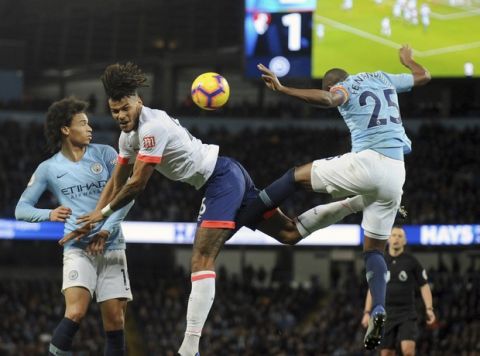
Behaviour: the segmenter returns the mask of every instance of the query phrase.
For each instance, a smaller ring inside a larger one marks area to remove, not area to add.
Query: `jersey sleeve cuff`
[[[118,163],[122,165],[128,164],[130,159],[129,157],[123,157],[119,155],[117,159]]]
[[[148,155],[138,154],[137,159],[144,162],[149,163],[154,163],[159,164],[162,160],[162,156],[152,156]]]
[[[40,218],[44,221],[50,221],[50,217],[53,210],[54,209],[43,209],[44,216],[43,216]]]

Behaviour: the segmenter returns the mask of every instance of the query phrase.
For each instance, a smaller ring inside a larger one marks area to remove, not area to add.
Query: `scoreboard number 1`
[[[301,48],[301,15],[298,13],[292,13],[282,16],[282,24],[288,28],[288,49],[291,51],[299,51]]]

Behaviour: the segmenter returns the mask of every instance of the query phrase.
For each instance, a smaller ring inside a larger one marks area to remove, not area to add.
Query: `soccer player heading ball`
[[[64,246],[69,240],[81,240],[96,223],[108,218],[125,206],[144,190],[154,170],[171,180],[184,182],[198,189],[204,189],[204,196],[201,205],[191,261],[191,277],[192,287],[187,310],[187,323],[185,337],[179,351],[180,356],[193,356],[198,354],[200,336],[215,296],[215,261],[223,245],[240,227],[236,222],[236,216],[241,209],[258,195],[258,191],[246,170],[236,161],[231,158],[219,156],[219,147],[215,145],[205,144],[193,136],[176,120],[163,111],[145,107],[137,92],[138,88],[145,86],[146,77],[139,67],[131,63],[123,65],[114,64],[107,67],[102,78],[112,116],[119,125],[122,132],[119,139],[119,150],[118,163],[98,201],[96,210],[79,218],[76,222],[84,225],[63,237],[60,243]],[[279,212],[271,212],[271,218],[259,228],[286,243],[296,243],[301,237],[294,223]]]

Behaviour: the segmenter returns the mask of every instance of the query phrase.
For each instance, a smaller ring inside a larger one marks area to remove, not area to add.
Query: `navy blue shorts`
[[[205,185],[205,192],[200,209],[197,221],[198,227],[211,228],[224,228],[234,230],[236,227],[235,218],[239,210],[249,201],[256,198],[258,194],[258,190],[255,186],[249,174],[240,163],[231,158],[219,156],[214,171],[208,180]]]

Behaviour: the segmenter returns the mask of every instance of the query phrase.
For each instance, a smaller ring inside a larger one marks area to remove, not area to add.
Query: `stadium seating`
[[[479,177],[480,173],[480,157],[477,153],[480,140],[480,130],[478,126],[462,129],[425,124],[415,133],[409,133],[413,143],[413,153],[406,156],[407,178],[404,188],[403,203],[409,211],[409,223],[415,224],[428,223],[476,223],[475,217],[480,216],[480,209],[476,202],[480,201]],[[220,144],[222,154],[238,159],[247,169],[259,188],[266,186],[290,167],[314,160],[348,152],[350,143],[347,131],[334,129],[307,129],[291,128],[287,129],[275,129],[245,130],[235,133],[217,129],[204,134],[192,131],[205,142]],[[0,128],[4,138],[0,143],[0,183],[4,188],[0,193],[0,217],[12,217],[16,203],[37,165],[47,156],[41,125],[35,124],[23,128],[18,122],[0,122]],[[171,182],[157,174],[152,176],[145,192],[139,198],[129,215],[129,220],[180,221],[195,221],[202,194],[180,183]],[[284,209],[290,214],[297,214],[313,206],[329,200],[327,195],[299,193],[285,204]],[[40,206],[55,206],[55,201],[47,194],[40,202]],[[348,223],[358,223],[361,217],[358,213],[343,220]],[[114,138],[116,133],[107,133]]]
[[[205,356],[242,355],[309,356],[374,355],[364,352],[362,346],[363,330],[360,325],[365,291],[364,278],[346,271],[339,274],[335,288],[327,291],[313,281],[305,285],[299,285],[276,278],[274,271],[256,270],[247,267],[241,275],[229,275],[221,268],[218,275],[216,299],[201,340]],[[162,275],[146,272],[132,275],[132,286],[134,297],[127,314],[127,340],[138,339],[134,355],[174,355],[182,337],[186,307],[189,291],[189,279],[186,271],[178,269],[174,271],[163,271]],[[472,265],[463,275],[454,267],[449,269],[443,266],[429,272],[438,320],[431,328],[422,327],[417,347],[419,355],[449,356],[453,355],[466,356],[479,354],[480,321],[480,287],[479,266]],[[1,280],[0,287],[0,355],[44,355],[53,329],[63,313],[63,301],[59,290],[62,281],[54,279],[39,279],[32,275],[28,280]],[[98,307],[94,302],[76,337],[74,345],[75,355],[101,355],[103,347],[103,335]],[[421,316],[421,301],[418,305]]]

